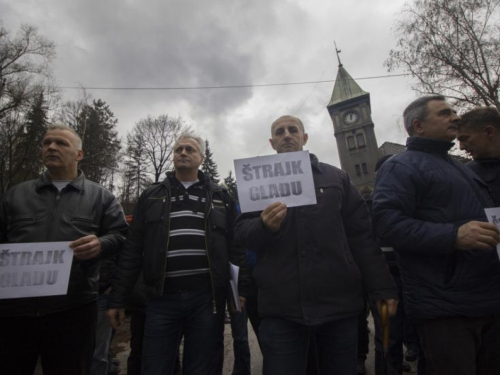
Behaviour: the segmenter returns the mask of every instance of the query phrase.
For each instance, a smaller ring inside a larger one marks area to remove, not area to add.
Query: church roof
[[[331,99],[328,105],[329,106],[360,96],[367,95],[368,93],[362,90],[360,87],[343,67],[340,63]]]

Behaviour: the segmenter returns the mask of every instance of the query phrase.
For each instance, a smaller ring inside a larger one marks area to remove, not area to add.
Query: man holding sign
[[[397,291],[384,260],[382,253],[375,243],[365,202],[344,172],[332,166],[320,162],[312,154],[310,160],[316,195],[316,204],[288,208],[284,203],[276,202],[271,204],[261,212],[241,215],[235,224],[236,238],[258,254],[257,265],[253,274],[259,289],[259,313],[263,317],[260,329],[260,342],[263,350],[265,375],[305,375],[309,339],[315,336],[320,374],[355,374],[357,363],[357,337],[358,317],[363,307],[363,289],[378,303],[385,299],[392,314],[396,311]],[[301,151],[308,139],[301,120],[292,116],[282,116],[272,124],[270,144],[279,153]]]
[[[48,284],[46,296],[38,297],[0,299],[0,365],[2,374],[33,374],[39,355],[41,359],[44,373],[65,375],[88,373],[93,352],[97,311],[99,259],[114,255],[123,244],[127,226],[122,209],[115,197],[103,187],[87,179],[78,168],[78,163],[83,157],[81,139],[73,129],[62,125],[51,125],[43,139],[42,158],[47,171],[38,179],[16,185],[4,195],[0,208],[0,243],[25,244],[24,253],[28,254],[41,243],[68,241],[74,255],[66,295],[53,295]],[[37,252],[25,257],[25,265],[31,267],[35,263],[47,265],[48,259],[53,263],[59,264],[65,261],[64,254],[71,250],[55,249],[46,253],[52,257],[37,257]],[[14,252],[7,256],[9,250],[5,250],[0,266],[14,263]],[[0,298],[4,289],[19,285],[3,277],[0,289]],[[27,288],[32,283],[25,282],[24,275],[20,285]],[[52,273],[51,282],[56,282]]]

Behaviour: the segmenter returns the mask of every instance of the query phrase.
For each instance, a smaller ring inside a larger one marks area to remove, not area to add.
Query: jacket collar
[[[217,184],[212,181],[200,170],[198,170],[198,177],[199,183],[203,185],[205,188],[211,191],[222,190],[224,188]],[[173,170],[166,173],[167,177],[163,180],[162,184],[163,184],[169,189],[174,185],[180,183],[175,176],[175,171]]]
[[[425,138],[417,137],[408,137],[406,145],[407,145],[408,150],[413,150],[426,152],[431,153],[443,154],[447,154],[449,150],[453,147],[454,143],[440,140],[429,139]]]
[[[320,169],[319,159],[314,154],[310,153],[310,158],[312,167],[318,172],[321,173],[321,167]]]
[[[77,190],[82,191],[86,190],[85,189],[85,177],[83,171],[79,169],[77,178],[72,181],[67,186],[71,186]],[[48,171],[45,171],[40,177],[37,182],[36,185],[36,189],[37,191],[48,186],[52,186],[52,181],[48,173]]]

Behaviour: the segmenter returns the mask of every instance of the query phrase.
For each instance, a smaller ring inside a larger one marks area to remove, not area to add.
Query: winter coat
[[[112,288],[108,308],[123,308],[130,305],[132,291],[142,271],[141,282],[145,298],[143,302],[163,294],[166,266],[169,233],[170,205],[172,193],[170,182],[168,176],[163,182],[154,184],[142,193],[134,212],[134,217],[128,233],[127,239],[113,276]],[[249,283],[249,277],[246,268],[246,258],[244,250],[236,246],[233,241],[233,222],[236,215],[234,204],[229,195],[227,190],[205,178],[200,170],[197,177],[204,182],[206,195],[205,214],[205,232],[212,288],[215,301],[219,293],[226,293],[229,279],[229,261],[241,267],[239,282],[239,294],[245,297]]]
[[[70,309],[97,300],[100,259],[111,258],[121,249],[127,230],[127,224],[121,207],[114,195],[103,187],[85,178],[80,170],[78,177],[59,192],[46,172],[39,179],[20,183],[8,191],[2,199],[0,211],[0,243],[11,243],[73,241],[88,235],[96,235],[101,243],[102,252],[98,258],[87,260],[73,259],[67,295],[30,298],[0,299],[0,316],[38,316]]]
[[[258,297],[259,314],[265,317],[277,317],[308,325],[317,325],[330,321],[359,315],[363,307],[363,292],[368,291],[374,300],[397,298],[397,291],[382,254],[375,241],[366,204],[358,191],[351,183],[346,173],[332,166],[320,162],[311,154],[311,161],[317,204],[288,208],[286,216],[278,233],[270,233],[263,225],[259,212],[243,214],[237,220],[235,227],[236,238],[249,249],[257,250],[257,263],[253,274],[259,290]]]
[[[456,246],[458,228],[470,221],[486,221],[484,208],[493,204],[488,194],[487,186],[468,168],[449,157],[448,151],[453,144],[449,142],[410,137],[407,143],[407,150],[387,161],[378,172],[375,189],[372,213],[377,235],[384,241],[394,247],[398,258],[405,296],[405,310],[415,320],[448,317],[486,317],[500,314],[500,263],[496,250],[458,250]]]

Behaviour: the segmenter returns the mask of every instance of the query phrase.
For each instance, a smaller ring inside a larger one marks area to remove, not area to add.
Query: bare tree
[[[412,89],[422,94],[432,94],[437,93],[445,95],[452,99],[457,106],[467,107],[474,105],[493,105],[500,109],[499,93],[500,75],[500,22],[499,0],[415,0],[405,5],[395,28],[398,37],[397,48],[390,51],[389,57],[385,64],[391,72],[401,67],[419,81]]]
[[[127,138],[128,145],[138,144],[142,144],[142,154],[144,158],[144,163],[141,167],[144,172],[152,175],[155,183],[159,181],[161,177],[167,170],[171,169],[172,161],[173,146],[176,139],[183,133],[191,129],[181,118],[173,118],[166,115],[161,115],[156,118],[149,116],[145,119],[141,120],[137,123],[129,134]]]
[[[50,100],[55,98],[56,90],[51,83],[51,63],[55,55],[55,48],[53,43],[40,35],[35,27],[23,25],[14,37],[4,28],[0,26],[0,145],[0,196],[13,185],[31,178],[41,170],[40,162],[37,154],[39,150],[40,134],[44,133],[47,115],[50,105]]]
[[[33,99],[39,95],[40,89],[51,77],[51,63],[55,55],[55,47],[53,42],[39,35],[37,28],[27,25],[22,25],[19,31],[15,37],[11,36],[8,30],[0,26],[0,119],[6,117],[10,111],[20,111],[31,105]]]

